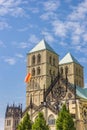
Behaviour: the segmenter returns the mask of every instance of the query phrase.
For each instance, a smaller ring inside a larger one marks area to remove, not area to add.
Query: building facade
[[[60,111],[63,104],[66,103],[67,109],[69,109],[75,123],[76,130],[87,130],[87,89],[85,88],[84,87],[84,77],[83,66],[73,57],[71,53],[67,53],[62,60],[59,61],[59,55],[47,44],[45,40],[41,40],[27,55],[27,73],[30,73],[31,75],[31,79],[29,83],[27,83],[26,90],[26,108],[23,113],[23,117],[27,111],[30,115],[32,121],[34,121],[39,111],[42,111],[46,120],[47,124],[50,126],[51,130],[55,130],[55,122],[59,112]]]
[[[16,130],[16,128],[22,117],[22,106],[18,105],[20,106],[15,106],[14,104],[11,106],[7,105],[5,116],[5,121],[4,130]]]
[[[56,120],[59,112],[61,109],[63,104],[65,103],[71,114],[73,118],[75,124],[76,130],[87,130],[87,88],[84,88],[84,73],[83,66],[73,57],[71,53],[67,53],[59,62],[59,55],[54,51],[52,47],[50,47],[48,43],[47,44],[45,40],[41,40],[27,55],[27,74],[29,73],[31,74],[31,78],[29,82],[27,83],[26,88],[26,107],[22,114],[22,119],[27,111],[28,112],[33,123],[35,119],[40,111],[43,112],[45,119],[51,130],[56,130],[55,125]],[[8,121],[7,121],[10,117],[13,121],[13,116],[7,116],[10,114],[5,115],[5,130],[14,130],[16,129],[6,125]],[[13,107],[6,110],[6,113],[9,111],[13,111]],[[21,116],[21,114],[19,114],[19,119]]]

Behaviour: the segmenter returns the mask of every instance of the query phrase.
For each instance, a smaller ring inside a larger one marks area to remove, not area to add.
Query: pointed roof
[[[61,59],[59,63],[60,65],[63,64],[72,63],[72,62],[76,63],[80,65],[80,63],[73,57],[71,53],[67,53],[62,59],[62,61]]]
[[[50,48],[52,47],[47,43],[46,42],[44,39],[40,41],[29,53],[30,53],[42,50],[48,50],[55,53],[56,52],[52,49],[54,48]]]

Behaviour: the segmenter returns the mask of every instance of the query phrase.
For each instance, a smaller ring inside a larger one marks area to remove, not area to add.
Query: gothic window
[[[40,67],[38,67],[37,70],[37,75],[39,75],[41,70],[40,71]]]
[[[66,65],[65,70],[65,74],[68,74],[68,67]]]
[[[55,67],[55,58],[53,58],[53,64]]]
[[[32,76],[35,76],[35,68],[33,68],[32,71]]]
[[[33,55],[32,58],[32,64],[35,64],[35,55]]]
[[[79,75],[81,75],[81,70],[79,68]]]
[[[52,62],[52,57],[50,55],[49,60],[50,65]]]
[[[37,59],[37,63],[41,63],[41,56],[42,55],[38,54]]]
[[[76,68],[76,75],[78,75],[78,68]]]
[[[61,67],[60,69],[60,73],[62,76],[63,72],[63,67]]]
[[[55,76],[55,71],[53,71],[53,76]]]
[[[48,124],[50,125],[54,125],[55,123],[55,119],[53,115],[51,114],[48,118]]]
[[[52,73],[51,68],[49,71],[50,76]]]
[[[11,120],[7,120],[7,126],[10,126],[11,124]]]

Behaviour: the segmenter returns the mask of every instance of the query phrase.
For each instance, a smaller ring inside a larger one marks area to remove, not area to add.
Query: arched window
[[[52,70],[50,68],[49,72],[50,76],[52,74]]]
[[[55,71],[53,71],[53,76],[55,76]]]
[[[33,55],[32,58],[32,64],[35,64],[35,55]]]
[[[63,72],[63,67],[61,67],[60,69],[60,73],[62,76]]]
[[[55,67],[55,58],[53,58],[53,64]]]
[[[48,124],[50,125],[54,125],[55,123],[55,119],[53,115],[51,114],[48,118]]]
[[[39,53],[37,56],[37,63],[41,63],[41,55]]]
[[[33,68],[32,71],[32,76],[35,76],[35,68]]]
[[[68,67],[66,65],[65,70],[65,74],[68,74]]]
[[[49,60],[50,65],[52,62],[52,57],[50,55]]]
[[[40,67],[38,67],[37,70],[37,75],[39,75],[41,70],[40,71]]]

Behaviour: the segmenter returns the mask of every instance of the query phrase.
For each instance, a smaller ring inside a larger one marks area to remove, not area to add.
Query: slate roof
[[[54,53],[55,53],[55,52],[51,46],[44,40],[44,39],[40,41],[29,53],[31,53],[42,50],[48,50]]]
[[[71,53],[67,53],[60,61],[59,63],[61,66],[61,64],[74,63],[72,62],[79,64],[80,66],[80,63],[73,57]]]

